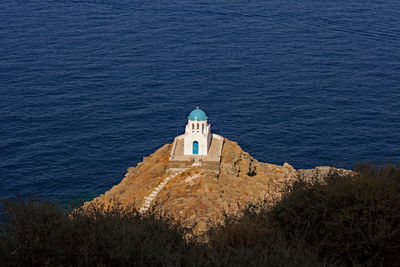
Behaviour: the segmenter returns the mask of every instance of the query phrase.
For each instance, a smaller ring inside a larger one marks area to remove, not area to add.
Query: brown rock
[[[259,162],[241,149],[239,145],[235,142],[225,139],[219,168],[217,172],[206,168],[198,167],[192,167],[172,178],[158,194],[151,204],[152,211],[161,211],[186,224],[194,226],[197,232],[203,231],[209,221],[216,221],[221,219],[224,213],[234,212],[248,203],[260,199],[279,200],[281,190],[289,183],[293,182],[299,173],[311,175],[313,170],[301,170],[297,171],[287,162],[283,166]],[[143,158],[143,162],[139,163],[136,167],[129,167],[123,180],[104,194],[84,204],[104,205],[105,207],[140,208],[145,199],[167,176],[168,161],[171,145],[167,144],[162,147],[149,156]]]

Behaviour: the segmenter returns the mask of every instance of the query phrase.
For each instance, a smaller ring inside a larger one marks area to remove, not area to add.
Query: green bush
[[[7,266],[258,266],[317,266],[336,265],[397,266],[400,261],[400,182],[400,170],[397,166],[389,164],[382,166],[372,163],[367,163],[356,166],[354,174],[342,174],[331,171],[324,180],[317,178],[310,180],[299,177],[292,186],[288,186],[279,202],[275,203],[266,201],[250,204],[243,210],[235,214],[226,215],[223,223],[210,226],[208,231],[199,237],[195,237],[191,231],[183,228],[168,217],[159,214],[139,215],[134,211],[89,207],[85,212],[73,212],[51,202],[34,200],[3,201],[0,234],[0,262]]]

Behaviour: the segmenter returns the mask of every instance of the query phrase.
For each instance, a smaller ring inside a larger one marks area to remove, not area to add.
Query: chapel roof
[[[198,107],[195,108],[190,114],[188,118],[189,120],[196,121],[203,121],[207,120],[207,117],[205,112]]]

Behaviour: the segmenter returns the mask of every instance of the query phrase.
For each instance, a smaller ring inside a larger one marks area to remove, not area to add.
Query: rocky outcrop
[[[303,179],[309,181],[313,179],[318,179],[320,180],[327,176],[330,172],[336,172],[342,175],[346,175],[352,173],[353,173],[353,171],[344,169],[330,167],[328,166],[319,166],[312,169],[301,169],[297,170],[298,175]]]
[[[279,199],[282,190],[287,184],[291,184],[296,178],[299,173],[287,162],[283,166],[259,162],[241,149],[239,145],[235,142],[225,139],[219,169],[215,170],[198,166],[192,166],[175,175],[168,172],[168,160],[171,148],[170,144],[165,145],[144,160],[135,167],[130,167],[121,183],[115,186],[104,194],[85,204],[103,205],[107,207],[113,207],[132,208],[146,210],[161,211],[184,223],[195,227],[196,231],[203,231],[208,222],[221,219],[224,213],[234,212],[248,203],[261,199],[268,199],[274,201]],[[302,174],[312,175],[312,170],[301,170]]]

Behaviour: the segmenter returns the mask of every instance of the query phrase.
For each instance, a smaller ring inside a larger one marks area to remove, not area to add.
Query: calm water
[[[319,165],[334,165],[351,168],[355,161],[370,160],[400,159],[400,0],[336,0],[202,1],[171,0],[165,1],[101,0],[74,1],[56,0],[1,0],[0,5],[0,198],[31,195],[62,201],[93,198],[121,180],[127,167],[136,165],[142,158],[183,132],[189,112],[198,105],[207,112],[214,131],[236,141],[257,160],[279,164],[288,162],[297,168],[307,168]]]

